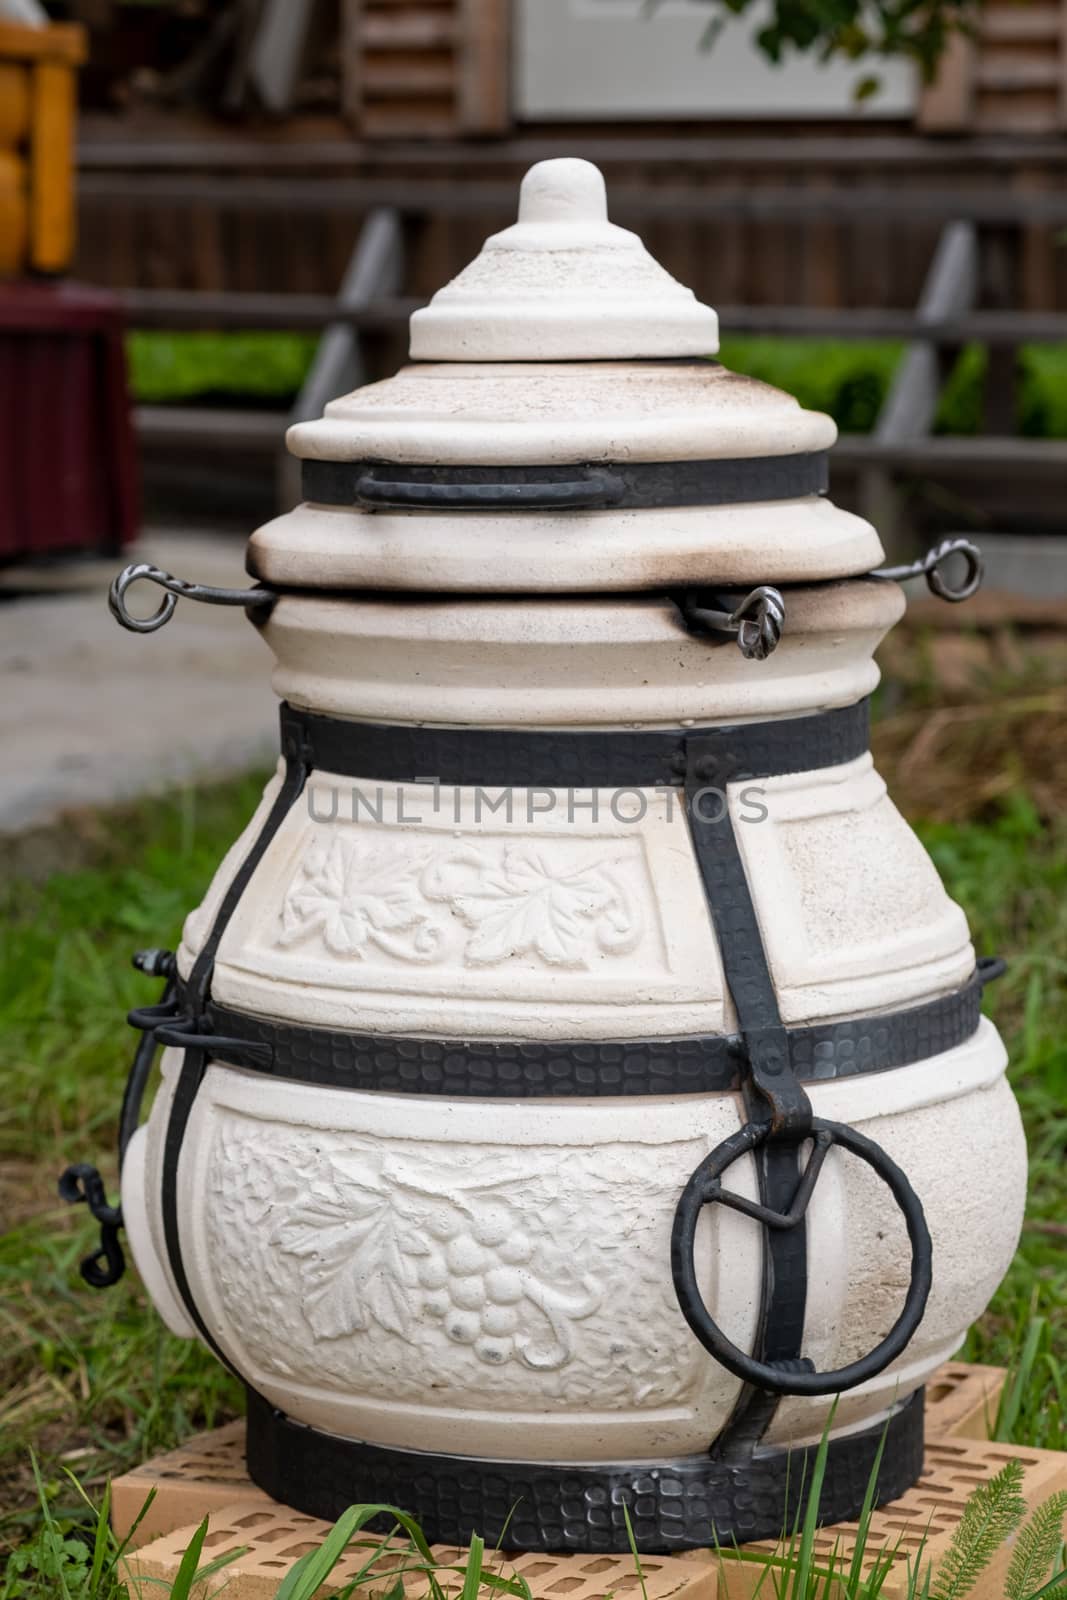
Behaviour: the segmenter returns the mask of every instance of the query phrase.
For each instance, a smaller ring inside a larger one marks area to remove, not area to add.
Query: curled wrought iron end
[[[873,576],[900,582],[924,575],[931,592],[945,601],[959,603],[972,597],[981,586],[984,576],[984,564],[980,548],[964,536],[943,540],[928,551],[925,556],[910,564],[898,567],[878,569]],[[966,565],[962,581],[955,585],[949,583],[941,569],[955,555],[963,555]]]
[[[734,598],[719,594],[714,596],[722,608],[700,604],[698,596],[691,594],[685,596],[683,607],[686,620],[691,626],[707,631],[735,636],[738,647],[747,659],[763,660],[773,653],[779,643],[785,620],[785,602],[780,590],[767,585],[761,585],[746,594],[732,610],[724,609]]]
[[[186,598],[213,605],[244,607],[251,610],[272,605],[277,596],[273,590],[263,587],[233,590],[197,584],[178,578],[147,562],[129,564],[116,576],[109,589],[108,602],[109,610],[122,627],[137,633],[152,633],[163,627],[173,615],[178,598]],[[166,591],[158,610],[146,618],[135,617],[127,608],[126,596],[132,585],[142,580],[154,583]]]
[[[121,1208],[108,1205],[102,1178],[98,1170],[89,1164],[75,1164],[65,1169],[58,1182],[59,1196],[68,1203],[86,1203],[92,1215],[100,1224],[100,1248],[80,1263],[81,1276],[92,1288],[107,1288],[118,1282],[125,1270],[125,1259],[118,1235],[122,1222]]]
[[[780,591],[770,586],[760,586],[749,593],[728,619],[732,628],[736,624],[738,647],[747,659],[763,660],[774,652],[780,640],[785,620],[785,603]]]

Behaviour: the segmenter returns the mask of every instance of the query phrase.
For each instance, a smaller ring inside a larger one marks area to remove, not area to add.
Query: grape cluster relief
[[[707,1150],[700,1136],[650,1145],[636,1139],[588,1143],[582,1127],[558,1143],[474,1142],[482,1131],[477,1115],[464,1106],[454,1140],[413,1129],[408,1136],[325,1129],[219,1107],[206,1156],[203,1291],[218,1307],[230,1343],[261,1381],[317,1391],[327,1384],[354,1398],[422,1405],[429,1391],[436,1403],[488,1408],[502,1402],[597,1411],[688,1404],[708,1371],[705,1357],[688,1333],[670,1286],[669,1223],[681,1181]]]
[[[593,1279],[565,1287],[543,1280],[534,1262],[534,1243],[504,1195],[500,1156],[489,1157],[464,1172],[436,1172],[430,1167],[391,1157],[376,1175],[363,1156],[333,1152],[329,1185],[317,1185],[307,1200],[293,1208],[275,1230],[271,1242],[304,1263],[304,1311],[314,1336],[327,1341],[377,1327],[409,1339],[417,1320],[432,1321],[446,1340],[471,1348],[475,1357],[494,1367],[516,1359],[537,1370],[561,1368],[573,1355],[574,1323],[595,1312],[601,1296]]]

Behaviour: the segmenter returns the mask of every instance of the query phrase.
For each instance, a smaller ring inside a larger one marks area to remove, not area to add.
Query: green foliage
[[[898,341],[827,340],[724,337],[720,358],[726,366],[794,393],[805,407],[830,413],[843,433],[865,433],[873,428],[904,346]],[[1067,437],[1067,345],[1029,345],[1019,348],[1017,426],[1024,435],[1051,438]],[[936,433],[972,436],[980,431],[988,355],[983,347],[972,345],[963,350],[945,381],[935,422]]]
[[[152,1490],[124,1541],[117,1540],[110,1527],[110,1486],[106,1487],[98,1509],[70,1473],[66,1474],[92,1516],[89,1523],[57,1519],[50,1504],[56,1488],[43,1482],[35,1455],[31,1454],[31,1465],[38,1497],[40,1524],[35,1538],[9,1555],[0,1584],[0,1600],[105,1600],[126,1600],[127,1590],[119,1575],[119,1563],[155,1495]]]
[[[872,55],[911,59],[929,82],[952,32],[969,29],[978,14],[977,0],[771,0],[769,18],[755,31],[755,42],[769,59],[778,64],[794,51],[814,54],[821,62],[833,58],[856,60]],[[749,11],[754,0],[705,0],[709,4],[740,16]],[[702,43],[710,49],[722,25],[721,14],[710,19]],[[858,98],[864,98],[877,91],[877,79],[866,78],[861,83]],[[653,16],[664,0],[646,0],[646,12]]]
[[[871,1471],[852,1555],[846,1563],[837,1545],[825,1562],[816,1560],[817,1509],[827,1463],[832,1416],[823,1432],[798,1526],[784,1532],[775,1552],[717,1548],[720,1566],[729,1560],[762,1568],[753,1592],[758,1597],[767,1585],[768,1600],[825,1600],[832,1595],[839,1600],[878,1600],[897,1562],[899,1547],[873,1547],[872,1520],[885,1435]],[[907,1600],[965,1600],[1004,1543],[1018,1530],[1027,1510],[1022,1493],[1023,1467],[1012,1460],[993,1478],[972,1491],[948,1552],[933,1572],[923,1549],[907,1562]],[[1067,1493],[1054,1495],[1039,1508],[1019,1535],[1003,1600],[1035,1600],[1053,1590],[1036,1588],[1060,1562]]]
[[[723,364],[793,393],[805,407],[830,413],[843,432],[867,432],[873,427],[904,346],[896,341],[846,341],[752,337],[725,337],[719,354]]]
[[[983,398],[988,362],[986,349],[971,344],[964,349],[948,374],[943,386],[934,425],[935,433],[953,435],[975,435],[981,430]],[[1026,386],[1024,357],[1020,374]],[[1027,393],[1032,392],[1033,384],[1027,386]]]
[[[1020,353],[1021,376],[1020,411],[1020,429],[1024,434],[1034,437],[1067,437],[1067,347],[1060,345],[1024,346]]]
[[[431,1570],[436,1563],[417,1523],[406,1514],[384,1505],[358,1505],[347,1508],[320,1547],[302,1557],[290,1571],[279,1588],[277,1600],[311,1600],[318,1592],[358,1533],[376,1516],[386,1512],[408,1533],[413,1551]],[[360,1576],[369,1571],[377,1558],[380,1547],[372,1546],[368,1560]]]
[[[134,396],[141,403],[176,401],[218,395],[236,395],[259,400],[286,401],[298,392],[311,362],[318,342],[314,334],[248,331],[221,333],[194,331],[170,333],[134,331],[127,336],[126,346],[130,381]]]
[[[993,1314],[970,1332],[962,1358],[1008,1365],[1013,1371],[994,1430],[999,1440],[1056,1449],[1067,1449],[1067,1379],[1061,1358],[1067,1333],[1067,1273],[1061,1228],[1067,1208],[1067,1027],[1067,833],[1062,822],[1045,827],[1025,795],[1014,795],[997,818],[987,823],[920,824],[917,830],[956,899],[960,901],[984,952],[999,951],[1009,957],[1008,974],[987,992],[987,1006],[1004,1035],[1009,1053],[1009,1072],[1027,1130],[1030,1165],[1029,1227],[1020,1250],[994,1303]]]
[[[1001,1396],[991,1432],[992,1439],[1003,1442],[1016,1442],[1022,1424],[1025,1432],[1023,1414],[1027,1399],[1034,1387],[1034,1380],[1040,1365],[1054,1360],[1048,1347],[1049,1333],[1047,1318],[1033,1315],[1025,1332],[1017,1359],[1013,1364]],[[1050,1376],[1056,1377],[1054,1366]]]
[[[648,1600],[647,1584],[633,1529],[628,1507],[624,1501],[622,1508],[628,1543],[635,1566],[635,1570],[639,1584],[642,1600]]]
[[[33,1484],[25,1465],[31,1443],[41,1450],[45,1476],[60,1480],[55,1515],[75,1525],[84,1513],[61,1470],[61,1457],[76,1448],[79,1472],[91,1486],[200,1429],[227,1421],[240,1407],[241,1388],[206,1349],[172,1336],[157,1317],[133,1271],[105,1295],[86,1290],[77,1263],[93,1247],[98,1230],[84,1208],[61,1206],[55,1193],[57,1175],[70,1160],[98,1160],[115,1195],[114,1126],[135,1039],[123,1020],[127,1009],[156,999],[159,987],[131,969],[130,954],[141,945],[175,945],[185,911],[204,893],[224,848],[251,816],[263,784],[256,776],[214,790],[179,791],[103,817],[72,819],[58,843],[83,864],[39,880],[29,842],[20,843],[11,876],[0,885],[0,1090],[5,1110],[0,1125],[0,1504],[9,1518],[0,1524],[0,1547],[35,1529],[41,1513],[25,1510]]]
[[[19,1600],[40,1594],[62,1596],[69,1600],[73,1597],[105,1595],[109,1592],[97,1586],[90,1589],[91,1552],[84,1540],[65,1530],[61,1524],[42,1523],[35,1539],[10,1555],[0,1590],[0,1600]],[[122,1591],[113,1589],[112,1593],[119,1595]]]
[[[1056,1574],[1035,1594],[1029,1597],[1029,1600],[1043,1600],[1043,1597],[1055,1594],[1062,1596],[1067,1588],[1067,1572],[1062,1570]]]
[[[1067,1518],[1067,1490],[1053,1495],[1038,1508],[1019,1535],[1005,1584],[1005,1600],[1030,1600],[1061,1558],[1064,1538],[1064,1523]]]
[[[317,348],[315,335],[276,333],[133,332],[126,339],[132,391],[138,403],[157,403],[212,399],[284,405],[297,395]],[[798,339],[726,336],[719,357],[726,366],[794,393],[805,407],[830,413],[843,433],[863,433],[872,430],[904,347],[900,341]],[[1023,346],[1019,353],[1018,427],[1021,432],[1032,437],[1067,437],[1067,345]],[[936,432],[967,435],[979,432],[987,361],[985,348],[974,346],[965,349],[946,380],[935,426]]]
[[[1027,1510],[1022,1493],[1023,1469],[1019,1462],[1011,1461],[987,1484],[979,1485],[970,1496],[949,1550],[938,1567],[931,1592],[931,1600],[965,1600],[1001,1546],[1018,1527]]]

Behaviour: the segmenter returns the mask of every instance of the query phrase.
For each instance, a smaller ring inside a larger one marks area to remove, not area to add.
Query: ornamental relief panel
[[[491,1396],[538,1405],[659,1407],[686,1397],[697,1383],[701,1365],[670,1288],[669,1219],[679,1180],[705,1153],[699,1140],[658,1147],[655,1168],[641,1146],[621,1143],[591,1150],[388,1141],[294,1129],[221,1112],[210,1161],[205,1252],[226,1330],[265,1374],[317,1386],[332,1378],[353,1394],[420,1401],[430,1388],[442,1402],[483,1404]]]
[[[485,836],[465,841],[393,835],[383,828],[356,833],[318,827],[284,890],[275,947],[316,945],[342,960],[459,964],[472,969],[492,968],[516,959],[535,966],[583,971],[600,958],[627,955],[656,940],[645,937],[655,922],[642,903],[649,895],[639,840],[512,840]]]

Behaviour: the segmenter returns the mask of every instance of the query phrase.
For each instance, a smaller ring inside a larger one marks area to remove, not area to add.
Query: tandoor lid
[[[304,506],[257,531],[250,548],[249,570],[269,583],[296,587],[477,592],[598,592],[684,584],[810,582],[869,572],[883,556],[874,529],[823,499],[833,419],[802,408],[792,396],[717,364],[717,315],[654,260],[636,235],[608,221],[604,179],[588,161],[552,160],[533,166],[522,183],[518,222],[489,239],[476,259],[411,319],[411,364],[390,378],[329,402],[322,418],[291,427],[287,446],[303,463]]]
[[[517,224],[489,238],[477,258],[412,318],[410,355],[418,361],[541,361],[643,357],[712,356],[718,349],[717,314],[681,285],[649,254],[638,236],[609,222],[605,182],[599,169],[583,159],[557,159],[539,163],[528,172],[521,186]]]
[[[596,462],[660,462],[789,456],[827,450],[837,435],[831,418],[803,410],[793,397],[753,379],[726,371],[712,359],[718,348],[718,317],[652,258],[637,235],[608,221],[604,178],[591,163],[573,158],[539,162],[522,181],[518,223],[488,239],[477,258],[411,318],[411,364],[395,376],[329,402],[322,419],[296,424],[287,435],[291,453],[310,461],[399,463],[414,466],[545,465]]]

